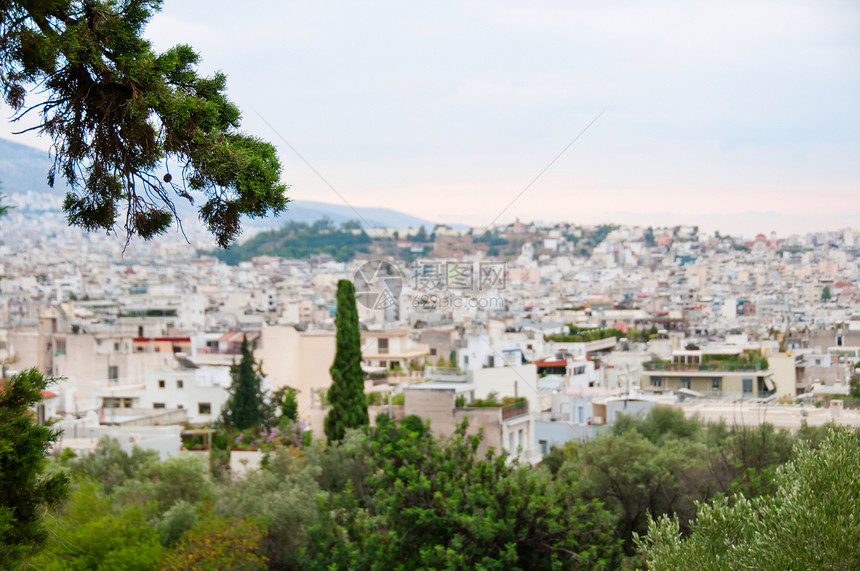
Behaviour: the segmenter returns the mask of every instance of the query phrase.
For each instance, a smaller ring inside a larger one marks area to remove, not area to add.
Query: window
[[[682,377],[680,380],[680,384],[681,388],[688,389],[692,388],[691,387],[691,379],[688,377]]]
[[[177,405],[178,409],[183,409],[184,407],[184,405],[183,404],[179,404]]]
[[[435,356],[437,354],[436,352],[436,348],[430,348],[430,354],[431,356]]]
[[[113,345],[113,349],[116,353],[120,352],[120,344],[119,342],[115,342]]]
[[[66,355],[66,343],[65,339],[57,339],[55,342],[55,353],[58,355]]]
[[[650,385],[653,387],[661,387],[662,385],[662,378],[660,377],[651,377],[650,380]]]
[[[577,416],[579,424],[584,422],[584,407],[582,406],[578,406],[577,409]]]
[[[158,380],[158,388],[165,388],[166,384],[165,380],[161,379],[162,380]]]
[[[388,365],[387,361],[383,360],[379,361],[379,366],[384,368],[388,366]]]
[[[543,455],[547,455],[549,451],[548,448],[548,442],[545,440],[538,440],[541,451],[542,456]]]
[[[743,378],[742,382],[743,392],[745,394],[751,394],[753,391],[753,378]]]
[[[198,413],[202,415],[205,414],[211,414],[211,403],[205,402],[202,402],[198,403]]]
[[[722,379],[719,377],[716,377],[712,378],[712,390],[715,391],[720,391],[722,388]]]
[[[119,375],[118,374],[118,366],[109,366],[108,369],[108,379],[111,380],[118,380]]]
[[[381,354],[387,354],[389,351],[389,338],[378,338],[378,352]]]
[[[180,379],[176,381],[176,386],[178,389],[182,389],[184,385],[184,384],[183,380]]]
[[[153,403],[153,408],[156,409],[164,409],[165,407],[165,403]]]

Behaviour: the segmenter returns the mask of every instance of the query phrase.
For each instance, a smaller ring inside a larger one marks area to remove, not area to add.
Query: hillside
[[[53,163],[47,152],[0,138],[0,184],[2,184],[2,192],[7,195],[18,194],[24,194],[28,191],[41,192],[47,192],[59,196],[64,196],[67,191],[67,187],[59,177],[53,189],[47,184],[47,174]]]
[[[227,250],[214,250],[206,253],[232,265],[263,255],[277,256],[293,259],[306,259],[314,255],[325,254],[332,256],[336,261],[346,261],[352,259],[357,252],[368,253],[372,239],[364,232],[355,233],[350,229],[337,227],[325,221],[321,221],[313,224],[298,222],[290,222],[280,229],[260,233],[243,243],[236,245]]]
[[[434,227],[435,223],[400,212],[385,208],[363,207],[356,207],[355,210],[346,205],[331,204],[322,202],[297,200],[288,204],[287,211],[277,218],[271,218],[256,222],[254,226],[280,226],[286,221],[310,223],[327,218],[336,224],[352,221],[357,221],[361,223],[365,230],[372,233],[372,230],[366,227],[365,222],[374,227],[402,229],[424,227],[429,231]]]

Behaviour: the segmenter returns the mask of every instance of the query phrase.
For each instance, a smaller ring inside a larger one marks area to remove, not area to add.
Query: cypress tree
[[[332,384],[328,391],[328,398],[331,408],[325,422],[325,432],[329,442],[338,441],[344,437],[346,429],[367,426],[369,422],[366,398],[364,394],[364,373],[361,368],[361,356],[360,335],[354,285],[350,280],[339,280],[337,289],[336,342],[336,354],[331,370]]]
[[[262,388],[262,375],[257,364],[255,363],[250,344],[244,336],[241,347],[241,361],[231,366],[230,373],[232,380],[231,386],[229,390],[230,394],[222,409],[222,421],[226,426],[241,430],[262,425],[265,419],[266,405]]]

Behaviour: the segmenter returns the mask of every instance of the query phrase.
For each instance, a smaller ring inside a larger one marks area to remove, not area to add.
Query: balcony
[[[501,419],[503,422],[510,419],[528,414],[529,412],[528,401],[524,400],[502,407],[501,410]]]

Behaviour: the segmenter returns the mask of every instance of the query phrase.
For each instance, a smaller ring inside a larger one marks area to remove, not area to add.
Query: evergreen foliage
[[[43,523],[44,508],[58,504],[67,494],[68,478],[63,473],[45,474],[47,463],[45,454],[61,433],[37,422],[30,408],[42,401],[42,392],[51,383],[36,369],[29,369],[0,382],[0,568],[14,568],[18,562],[39,550],[48,535]]]
[[[596,502],[583,501],[565,482],[551,480],[547,472],[507,464],[505,457],[489,453],[484,459],[477,453],[481,437],[466,435],[467,423],[461,424],[451,439],[437,439],[430,434],[429,426],[413,415],[398,424],[380,414],[363,451],[371,475],[365,480],[370,494],[357,494],[348,486],[344,492],[321,502],[319,523],[310,529],[306,564],[309,569],[353,568],[370,569],[610,569],[620,561],[619,543],[613,538],[611,516]]]
[[[325,432],[329,442],[342,440],[347,429],[367,426],[369,422],[366,399],[364,393],[364,373],[361,368],[361,345],[359,325],[354,286],[350,280],[339,280],[337,289],[336,342],[336,353],[334,361],[330,369],[332,384],[328,391],[328,398],[331,409],[325,420]]]
[[[241,359],[239,363],[231,366],[230,373],[232,380],[228,398],[222,409],[221,421],[225,426],[242,431],[250,428],[263,426],[268,419],[268,410],[262,385],[262,374],[259,364],[255,363],[251,345],[244,336],[241,346]]]
[[[277,412],[281,417],[293,422],[298,421],[298,405],[296,396],[298,391],[290,387],[283,387],[274,392],[273,400],[277,405]]]
[[[142,36],[144,26],[161,5],[161,0],[54,0],[39,2],[8,0],[0,2],[0,91],[19,119],[28,113],[40,116],[36,130],[52,138],[54,163],[47,180],[52,186],[57,175],[66,179],[72,189],[63,205],[69,222],[88,230],[101,229],[111,231],[120,220],[129,238],[135,234],[147,239],[166,231],[176,216],[175,197],[194,202],[191,192],[204,199],[197,212],[222,247],[228,246],[240,233],[240,216],[260,217],[285,210],[285,186],[279,183],[281,167],[273,145],[240,132],[240,111],[225,95],[226,77],[219,72],[208,78],[197,74],[198,55],[188,45],[179,45],[157,54]],[[181,165],[181,180],[175,183],[171,174],[160,175],[172,163]],[[28,89],[37,89],[40,103],[27,107]]]

